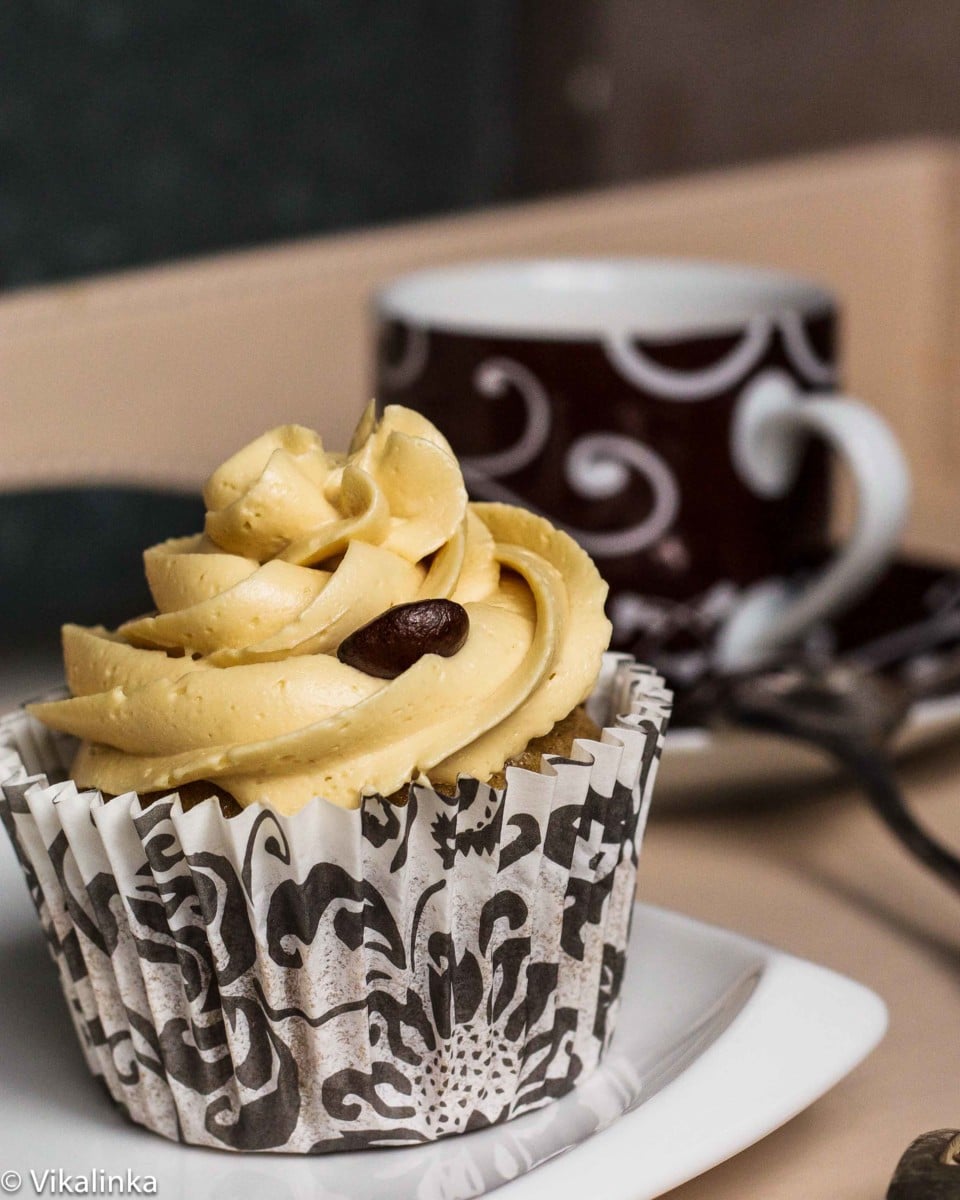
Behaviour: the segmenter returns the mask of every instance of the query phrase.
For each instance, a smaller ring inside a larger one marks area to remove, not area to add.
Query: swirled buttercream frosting
[[[160,543],[144,552],[146,575],[157,611],[112,630],[67,625],[62,635],[69,699],[30,706],[35,717],[82,740],[72,773],[77,784],[110,793],[172,791],[195,780],[211,781],[246,805],[260,800],[290,814],[316,796],[352,808],[366,792],[389,796],[425,773],[434,784],[454,783],[461,773],[486,781],[533,739],[546,734],[590,693],[611,631],[602,609],[607,588],[585,551],[546,520],[514,506],[468,502],[459,466],[446,440],[424,417],[399,406],[388,407],[378,422],[370,406],[347,454],[327,452],[316,434],[300,426],[280,426],[257,439],[217,469],[204,487],[205,532]],[[393,679],[378,678],[338,659],[337,649],[346,638],[394,606],[431,598],[447,598],[464,607],[470,628],[462,647],[449,657],[427,652]]]

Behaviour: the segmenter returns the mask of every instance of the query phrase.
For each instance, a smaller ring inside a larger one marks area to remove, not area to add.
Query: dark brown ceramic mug
[[[774,272],[679,261],[633,260],[554,260],[471,264],[422,272],[397,280],[377,296],[379,404],[400,403],[422,411],[446,434],[460,459],[473,498],[520,503],[551,516],[589,551],[612,587],[609,607],[618,646],[627,647],[657,623],[710,629],[710,662],[724,670],[753,666],[848,604],[875,579],[894,551],[907,509],[909,486],[903,456],[883,420],[860,402],[836,395],[835,304],[818,286]],[[824,566],[809,569],[826,551],[830,502],[830,451],[844,458],[856,486],[859,513],[851,536]]]

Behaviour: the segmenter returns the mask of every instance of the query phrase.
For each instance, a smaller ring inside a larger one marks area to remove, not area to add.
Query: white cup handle
[[[857,492],[857,521],[848,542],[799,595],[782,580],[764,581],[748,589],[717,639],[716,662],[721,671],[742,670],[758,666],[822,618],[845,607],[870,586],[895,552],[909,508],[910,478],[906,462],[895,437],[883,419],[858,400],[838,395],[801,397],[788,374],[772,370],[758,377],[739,400],[732,431],[732,456],[739,473],[753,490],[766,498],[782,495],[789,489],[799,465],[803,443],[812,434],[821,436],[847,461]]]

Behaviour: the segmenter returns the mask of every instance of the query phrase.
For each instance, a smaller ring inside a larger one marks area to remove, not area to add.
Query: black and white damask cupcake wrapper
[[[26,875],[90,1069],[132,1119],[172,1139],[226,1149],[309,1153],[418,1143],[508,1120],[565,1094],[595,1068],[614,1030],[634,893],[638,854],[671,701],[660,679],[626,656],[609,654],[590,707],[605,727],[600,741],[577,740],[570,760],[547,755],[539,772],[510,768],[502,791],[464,777],[452,798],[416,784],[405,808],[369,796],[352,812],[318,799],[290,818],[256,804],[227,820],[212,799],[185,813],[176,795],[143,806],[133,793],[108,801],[65,780],[76,744],[19,712],[0,722],[1,812]]]

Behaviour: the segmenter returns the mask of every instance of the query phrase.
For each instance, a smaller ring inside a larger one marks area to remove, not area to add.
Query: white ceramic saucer
[[[960,569],[948,562],[925,562],[905,553],[899,556],[854,607],[831,626],[820,626],[810,634],[810,648],[818,662],[827,657],[867,671],[885,672],[904,683],[919,682],[956,663],[960,654]],[[809,787],[836,776],[836,768],[825,755],[784,738],[728,729],[678,728],[676,724],[668,733],[656,793],[656,809],[702,806],[749,798],[778,800],[787,788]],[[894,753],[901,756],[928,749],[960,732],[960,686],[940,697],[915,702],[892,745]]]
[[[169,1200],[294,1200],[465,1200],[499,1188],[503,1200],[577,1200],[600,1193],[608,1200],[641,1200],[659,1195],[751,1144],[810,1104],[856,1065],[882,1037],[886,1022],[885,1008],[877,996],[850,980],[759,944],[663,910],[637,906],[618,1033],[601,1069],[569,1097],[506,1125],[424,1147],[307,1157],[229,1154],[173,1144],[125,1121],[86,1071],[11,847],[0,837],[0,1064],[0,1169],[21,1174],[24,1194],[32,1194],[28,1172],[61,1169],[75,1176],[99,1172],[156,1177],[157,1194]]]

